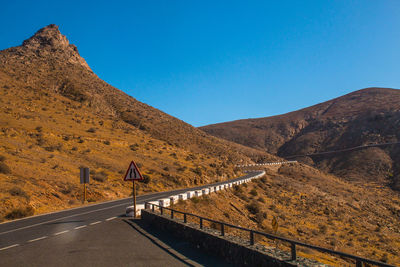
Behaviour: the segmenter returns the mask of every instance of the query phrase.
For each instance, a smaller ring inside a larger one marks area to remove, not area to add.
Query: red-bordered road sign
[[[124,180],[125,181],[142,180],[143,178],[138,168],[134,162],[135,161],[131,161],[131,162],[125,175]]]

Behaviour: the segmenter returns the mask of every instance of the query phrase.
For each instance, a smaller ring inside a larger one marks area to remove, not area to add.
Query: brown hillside
[[[104,82],[96,76],[74,46],[59,31],[57,26],[49,25],[38,32],[20,46],[0,51],[0,220],[17,218],[32,214],[79,205],[82,195],[82,190],[78,180],[80,166],[89,166],[92,171],[92,180],[89,190],[89,202],[130,196],[131,184],[122,182],[122,176],[132,158],[138,163],[147,180],[138,187],[140,192],[156,191],[210,182],[229,178],[240,173],[234,167],[235,163],[274,158],[266,153],[213,137],[177,119],[138,101]]]
[[[278,116],[263,118],[241,120],[206,126],[201,129],[215,136],[273,153],[283,157],[310,154],[327,151],[335,151],[353,147],[375,144],[399,142],[400,138],[400,90],[381,88],[367,88],[311,107]],[[330,171],[352,180],[364,181],[371,180],[386,184],[390,184],[393,188],[400,189],[400,146],[396,145],[386,146],[348,151],[341,153],[336,153],[298,158],[325,170]]]
[[[400,214],[400,199],[398,194],[390,189],[378,187],[371,184],[367,185],[357,185],[318,170],[304,164],[293,164],[273,168],[267,167],[265,177],[229,190],[181,202],[174,207],[179,210],[185,210],[198,215],[273,234],[271,223],[275,216],[279,226],[277,234],[308,243],[396,265],[400,265],[400,225],[398,221]],[[340,258],[303,248],[298,248],[298,255],[314,259],[332,266],[354,266],[354,262],[345,262]],[[258,242],[262,242],[270,248],[278,245],[273,242],[264,242],[258,238]],[[279,249],[290,250],[287,244],[279,242]],[[239,234],[228,226],[225,231],[229,234]],[[248,233],[242,233],[242,237],[248,240]],[[205,224],[218,229],[218,225]]]
[[[91,71],[85,60],[81,58],[76,47],[68,42],[65,36],[60,33],[57,25],[50,25],[37,32],[34,36],[23,42],[22,46],[10,48],[0,52],[1,79],[8,87],[17,81],[26,88],[32,90],[45,90],[49,93],[57,93],[77,102],[82,106],[90,107],[94,112],[110,118],[121,120],[134,126],[156,138],[162,140],[179,147],[189,148],[193,151],[203,152],[219,156],[229,156],[233,161],[240,158],[238,151],[245,152],[250,156],[265,155],[253,150],[227,143],[214,138],[184,122],[163,112],[138,101],[132,97],[102,81]]]

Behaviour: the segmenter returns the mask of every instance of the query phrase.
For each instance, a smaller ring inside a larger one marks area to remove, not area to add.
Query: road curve
[[[55,265],[68,266],[76,264],[88,266],[108,266],[113,265],[134,266],[158,266],[168,264],[187,266],[188,263],[179,259],[166,250],[161,248],[150,241],[131,226],[124,215],[126,206],[132,204],[132,197],[118,200],[105,202],[43,215],[34,216],[0,224],[0,251],[1,265],[8,266],[32,266]],[[147,201],[151,201],[192,190],[196,190],[226,183],[227,181],[195,187],[148,194],[137,197],[137,203],[142,204]],[[258,170],[228,182],[232,182],[250,178],[260,174]],[[203,260],[216,261],[208,256],[202,257],[199,251],[195,261],[207,265]],[[211,265],[221,263],[215,262]]]

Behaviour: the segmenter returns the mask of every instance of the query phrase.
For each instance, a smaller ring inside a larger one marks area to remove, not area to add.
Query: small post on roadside
[[[86,203],[87,201],[87,185],[90,181],[90,173],[89,168],[83,167],[81,167],[80,170],[80,183],[84,185],[84,192],[83,203]]]

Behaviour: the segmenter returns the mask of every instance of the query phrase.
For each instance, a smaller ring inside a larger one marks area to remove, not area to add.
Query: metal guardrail
[[[397,267],[392,265],[382,262],[372,260],[354,255],[325,248],[313,245],[308,244],[298,241],[278,236],[255,230],[242,227],[219,221],[214,220],[190,213],[185,212],[176,210],[171,208],[163,207],[159,205],[147,202],[145,202],[145,209],[150,208],[154,213],[157,206],[162,216],[164,214],[164,210],[169,210],[170,212],[171,219],[174,219],[175,214],[182,214],[183,216],[184,223],[187,223],[188,216],[194,217],[199,219],[199,225],[200,229],[203,229],[203,222],[206,221],[221,225],[221,236],[225,236],[226,227],[230,227],[236,229],[249,232],[249,237],[250,245],[255,245],[255,238],[254,238],[256,234],[263,236],[269,239],[275,240],[275,239],[286,242],[290,244],[291,252],[291,260],[296,260],[297,254],[296,247],[299,246],[308,248],[316,250],[320,252],[327,253],[339,256],[350,259],[355,260],[356,264],[356,267],[362,267],[363,263],[367,263],[372,264],[377,266],[392,267]]]

